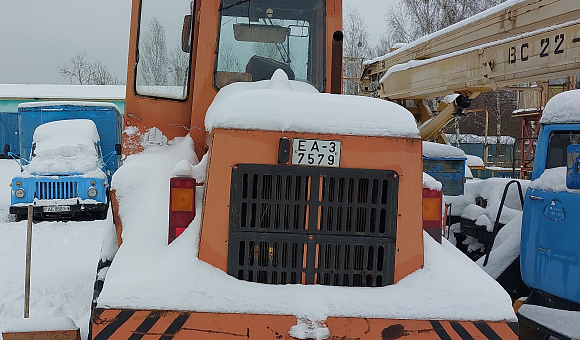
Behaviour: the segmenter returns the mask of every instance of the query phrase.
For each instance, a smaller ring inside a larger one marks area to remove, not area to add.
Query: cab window
[[[289,79],[304,81],[313,85],[320,91],[324,91],[325,29],[325,5],[323,0],[253,0],[249,1],[229,0],[222,0],[219,12],[220,22],[214,84],[217,89],[235,81],[256,81],[270,79],[274,71],[279,68],[285,71]]]
[[[188,94],[189,72],[190,59],[189,46],[185,47],[183,42],[184,30],[191,32],[191,28],[185,24],[184,17],[190,14],[192,6],[190,0],[177,0],[173,1],[155,0],[142,0],[141,5],[136,62],[135,89],[136,93],[141,95],[181,100],[185,100]]]
[[[570,144],[580,144],[580,131],[554,131],[550,136],[548,147],[547,157],[546,162],[546,169],[566,166],[567,162],[567,149]]]

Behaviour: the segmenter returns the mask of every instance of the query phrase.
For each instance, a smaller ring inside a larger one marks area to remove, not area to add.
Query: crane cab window
[[[215,87],[218,89],[230,83],[240,81],[256,81],[270,79],[274,71],[279,68],[285,71],[289,79],[304,81],[313,85],[320,91],[324,91],[325,49],[325,5],[323,0],[253,0],[249,1],[229,0],[222,0],[220,10],[220,25],[218,39],[218,50],[216,58]]]
[[[137,94],[147,96],[182,100],[186,99],[188,92],[190,56],[189,50],[185,49],[182,39],[185,30],[191,31],[191,27],[186,27],[183,17],[191,13],[192,4],[191,0],[177,0],[173,1],[157,0],[142,0],[139,23],[138,43],[136,61],[135,90]]]

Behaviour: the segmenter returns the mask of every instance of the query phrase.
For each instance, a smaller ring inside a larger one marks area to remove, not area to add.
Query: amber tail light
[[[189,225],[195,216],[195,192],[196,182],[194,178],[174,177],[170,179],[170,194],[169,217],[169,223],[168,244],[177,238]]]
[[[423,201],[422,205],[423,223],[423,229],[436,240],[441,244],[442,232],[442,191],[434,190],[426,188],[423,188]]]

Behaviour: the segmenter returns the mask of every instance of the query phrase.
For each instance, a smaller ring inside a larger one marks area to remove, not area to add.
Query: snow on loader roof
[[[233,83],[220,90],[208,110],[205,121],[206,128],[210,130],[214,128],[235,128],[255,130],[285,131],[355,135],[406,137],[420,137],[414,117],[408,110],[396,104],[379,99],[359,96],[337,95],[320,93],[312,86],[302,82],[289,80],[285,72],[279,69],[273,74],[272,79],[250,83]]]

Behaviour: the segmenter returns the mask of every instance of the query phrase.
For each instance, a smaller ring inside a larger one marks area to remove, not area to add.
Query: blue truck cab
[[[28,206],[33,205],[34,219],[106,219],[109,202],[109,190],[111,177],[120,165],[120,152],[122,117],[115,104],[78,102],[34,102],[19,105],[19,124],[20,148],[22,171],[20,175],[13,178],[11,184],[11,200],[10,213],[15,215],[16,221],[26,218]]]
[[[528,188],[525,197],[522,225],[520,260],[522,279],[531,289],[531,294],[518,315],[520,321],[536,329],[540,329],[551,335],[564,334],[551,325],[542,325],[542,320],[547,320],[544,313],[550,313],[562,318],[568,315],[580,321],[580,313],[571,313],[580,311],[580,149],[580,89],[561,93],[554,97],[547,103],[540,121],[540,130],[537,142],[531,183]]]

